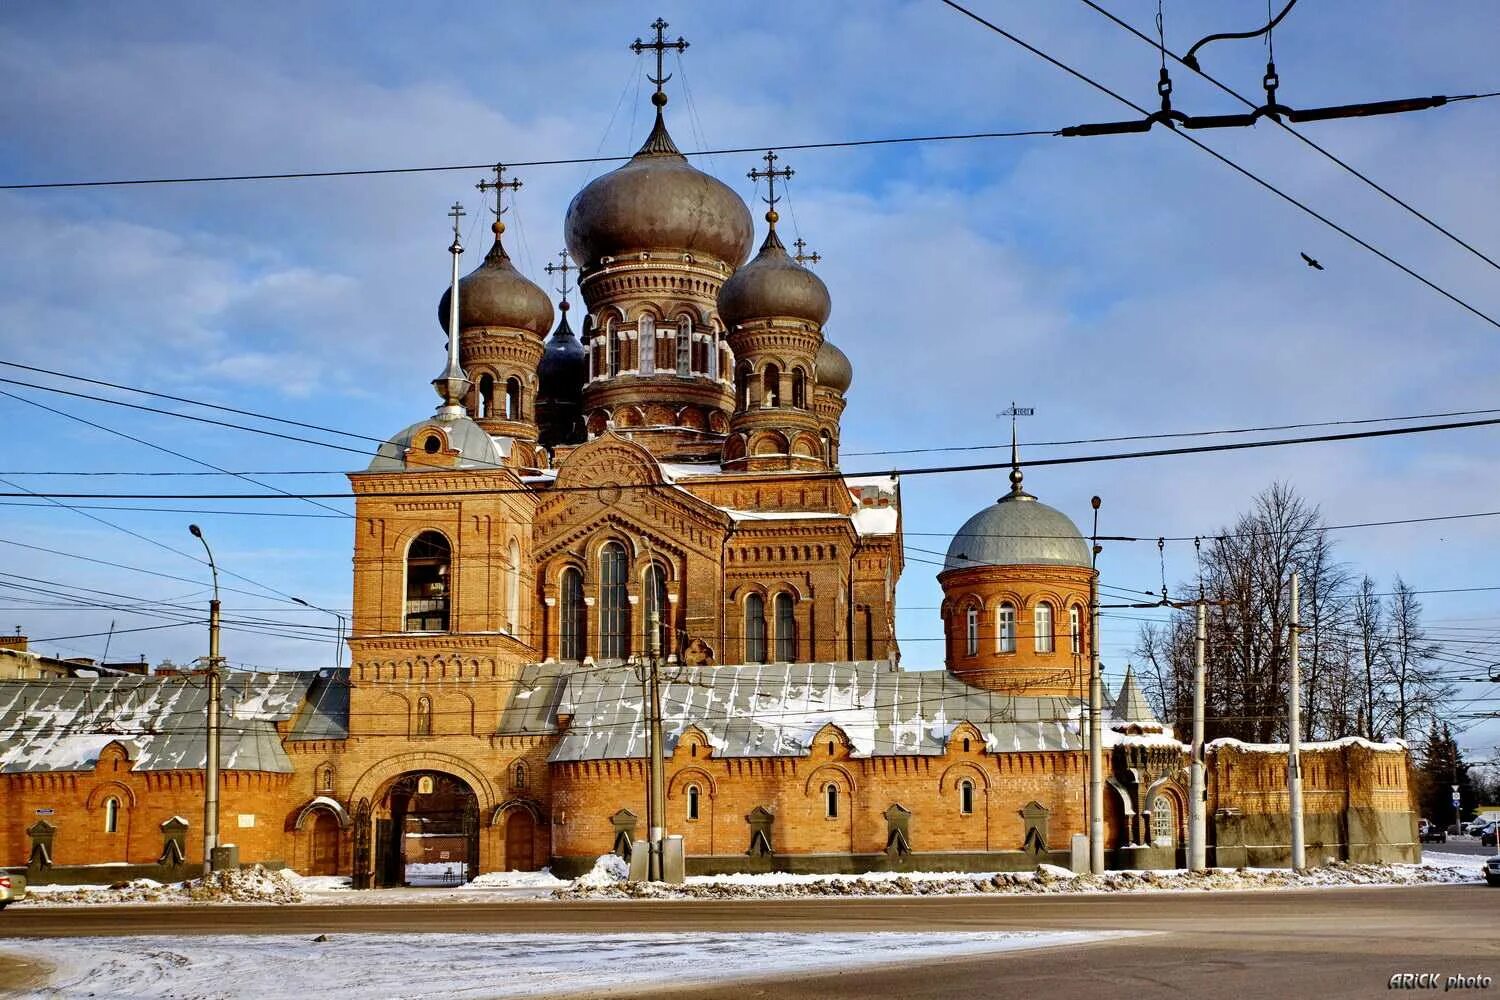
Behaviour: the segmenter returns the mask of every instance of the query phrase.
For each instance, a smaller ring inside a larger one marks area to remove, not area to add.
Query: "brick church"
[[[678,151],[666,125],[667,94],[657,83],[654,126],[638,153],[576,194],[565,216],[564,282],[576,263],[580,330],[507,256],[499,212],[514,184],[497,175],[494,238],[482,262],[459,281],[459,238],[453,240],[454,281],[437,309],[450,344],[436,411],[391,437],[351,480],[356,499],[350,668],[230,676],[226,682],[220,840],[236,843],[242,861],[280,861],[305,873],[353,875],[358,885],[401,885],[406,864],[443,859],[465,873],[544,867],[570,875],[645,835],[646,731],[639,663],[654,654],[662,664],[667,833],[682,836],[689,871],[1019,868],[1067,860],[1070,836],[1086,831],[1090,549],[1072,519],[1026,492],[1018,465],[1009,491],[958,529],[940,573],[946,670],[903,670],[894,626],[896,584],[903,570],[901,489],[896,479],[840,473],[840,422],[855,371],[829,333],[830,290],[779,237],[774,191],[791,173],[765,157],[770,206],[759,241],[745,201]],[[204,678],[189,675],[0,682],[0,864],[46,869],[101,863],[155,864],[201,857]],[[1113,867],[1180,864],[1187,820],[1187,747],[1155,719],[1128,673],[1107,710],[1105,828]],[[1303,755],[1310,855],[1411,861],[1416,851],[1404,747],[1352,740],[1309,746]],[[1212,864],[1276,863],[1286,846],[1285,749],[1224,742],[1207,755]]]

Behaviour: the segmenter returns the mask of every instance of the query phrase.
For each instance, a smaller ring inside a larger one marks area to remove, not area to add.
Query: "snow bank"
[[[149,903],[301,903],[304,899],[302,889],[281,872],[273,872],[258,865],[248,869],[214,872],[208,877],[175,884],[164,884],[148,879],[138,879],[106,886],[39,886],[30,888],[28,896],[17,902],[16,906],[111,905]]]
[[[624,883],[629,876],[629,865],[624,859],[615,854],[607,854],[598,857],[591,871],[573,881],[569,887],[586,890],[597,889],[606,889]],[[561,888],[558,892],[566,891]]]
[[[764,875],[692,878],[683,886],[615,881],[602,884],[581,878],[552,894],[556,898],[769,899],[815,897],[904,896],[936,896],[990,894],[1046,894],[1275,889],[1362,886],[1393,886],[1474,882],[1483,876],[1477,867],[1438,865],[1377,865],[1338,863],[1297,872],[1286,869],[1212,869],[1202,872],[1180,870],[1107,872],[1103,875],[1077,874],[1054,865],[1041,865],[1033,872],[1007,872],[959,875],[930,873],[875,873],[857,876]]]
[[[549,869],[544,868],[538,871],[512,871],[483,873],[468,883],[471,888],[550,888],[564,886],[570,883],[552,875]]]

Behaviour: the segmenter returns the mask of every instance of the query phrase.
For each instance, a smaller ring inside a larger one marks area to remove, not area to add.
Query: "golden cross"
[[[674,49],[681,54],[690,45],[681,36],[674,42],[665,42],[664,31],[670,25],[659,17],[650,25],[656,32],[655,42],[644,42],[639,36],[630,46],[631,50],[639,55],[649,48],[655,50],[656,58],[656,76],[648,76],[648,80],[656,85],[656,97],[653,102],[659,105],[664,104],[662,86],[672,75],[663,73],[663,57],[667,50]]]
[[[793,255],[793,259],[798,263],[804,265],[811,263],[815,264],[821,261],[821,255],[815,251],[810,254],[805,253],[806,241],[800,237],[792,243],[797,252]]]
[[[765,217],[773,227],[779,218],[774,206],[779,199],[775,193],[775,183],[776,179],[789,180],[794,174],[794,169],[787,167],[777,170],[773,165],[779,158],[774,150],[768,150],[762,158],[767,162],[767,170],[752,169],[746,176],[755,182],[765,178],[768,182],[768,196],[762,199],[769,206]]]
[[[492,169],[496,177],[495,181],[482,180],[474,186],[483,194],[491,190],[495,191],[495,207],[489,210],[499,219],[507,210],[503,205],[503,194],[504,190],[518,191],[524,184],[519,178],[508,181],[504,181],[504,175],[507,169],[504,164],[496,164]]]

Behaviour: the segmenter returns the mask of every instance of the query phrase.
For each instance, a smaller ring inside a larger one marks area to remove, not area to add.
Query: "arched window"
[[[1170,798],[1163,794],[1158,794],[1152,799],[1150,824],[1153,844],[1169,844],[1173,842],[1175,819],[1174,812]]]
[[[630,614],[627,591],[628,559],[623,546],[616,542],[610,542],[601,549],[600,562],[601,609],[600,614],[600,656],[604,659],[622,659],[630,654]]]
[[[676,354],[675,366],[677,376],[687,376],[692,373],[693,355],[693,326],[691,318],[684,316],[679,321],[675,344]]]
[[[838,815],[839,801],[839,790],[837,784],[830,783],[825,786],[824,792],[825,796],[825,813],[828,818],[836,818]]]
[[[777,407],[781,405],[780,369],[774,364],[770,364],[764,369],[762,381],[762,407]]]
[[[645,612],[643,616],[643,635],[646,653],[664,655],[669,649],[668,637],[670,624],[670,613],[667,595],[666,574],[662,567],[654,563],[647,567],[644,582]]]
[[[799,367],[792,370],[792,406],[799,408],[806,408],[805,377],[803,370]]]
[[[331,793],[334,789],[334,771],[332,765],[326,765],[319,769],[318,788],[319,792],[326,793]]]
[[[491,416],[494,400],[494,392],[495,384],[493,376],[487,373],[480,377],[478,388],[478,414],[482,418]]]
[[[966,655],[970,657],[978,656],[979,650],[980,611],[977,607],[970,606],[965,611],[966,626]]]
[[[1082,653],[1081,609],[1078,605],[1074,605],[1069,610],[1069,622],[1070,650],[1072,654],[1077,655]]]
[[[518,542],[513,537],[508,546],[508,556],[509,564],[506,575],[506,613],[507,617],[506,630],[513,635],[518,634],[520,625],[521,559],[521,550]]]
[[[118,832],[118,823],[120,804],[119,798],[109,796],[104,803],[104,832],[113,834]]]
[[[520,378],[513,376],[507,379],[506,386],[504,417],[509,420],[523,420],[522,407],[522,387]]]
[[[606,320],[605,333],[605,346],[607,354],[607,371],[610,376],[617,376],[620,371],[620,335],[615,326],[615,319],[611,317]]]
[[[656,367],[656,334],[654,317],[647,315],[642,315],[638,322],[638,337],[639,371],[643,374],[653,374]]]
[[[733,361],[732,354],[726,357],[721,357],[720,348],[718,340],[718,331],[711,329],[707,336],[705,349],[707,356],[707,375],[712,379],[718,380],[720,371],[733,371]]]
[[[594,329],[592,317],[585,317],[581,336],[581,340],[586,350],[588,364],[587,381],[592,382],[602,371],[599,355],[601,345]]]
[[[1012,653],[1016,651],[1016,610],[1013,604],[1005,603],[997,608],[996,622],[997,626],[996,651],[1000,653]]]
[[[775,659],[779,662],[795,662],[797,658],[797,628],[794,610],[794,598],[789,592],[781,592],[774,598],[774,605],[776,654]]]
[[[757,593],[752,593],[745,598],[744,613],[744,652],[745,663],[765,663],[767,658],[766,637],[766,623],[763,597]]]
[[[420,696],[417,702],[415,724],[415,736],[432,736],[432,706],[431,699],[426,696]]]
[[[1043,602],[1037,605],[1034,611],[1034,650],[1039,653],[1050,653],[1054,651],[1053,610],[1051,603]]]
[[[691,821],[699,820],[700,810],[700,788],[695,784],[689,784],[686,790],[686,818]]]
[[[435,531],[425,531],[418,535],[408,547],[406,573],[405,631],[420,632],[439,632],[448,630],[450,620],[451,548],[446,537]]]
[[[525,763],[518,761],[512,766],[511,781],[511,787],[515,790],[525,790],[527,786],[528,775]]]
[[[560,583],[561,600],[560,643],[560,655],[563,660],[581,660],[585,656],[584,639],[587,630],[586,621],[586,606],[584,601],[582,573],[574,566],[563,570]]]
[[[749,403],[750,383],[753,375],[751,366],[747,362],[740,365],[736,374],[736,409],[743,412],[749,409]]]
[[[959,782],[959,800],[961,814],[968,815],[973,814],[974,800],[974,784],[972,780],[966,778]]]

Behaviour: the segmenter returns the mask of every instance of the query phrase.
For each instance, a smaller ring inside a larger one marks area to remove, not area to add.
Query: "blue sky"
[[[1038,408],[1021,437],[1045,441],[1493,407],[1496,330],[1160,129],[1146,137],[1040,138],[784,154],[796,171],[782,225],[820,251],[835,307],[827,330],[856,366],[843,432],[846,470],[965,461],[1002,452],[857,457],[856,452],[1003,442],[1008,430],[995,415],[1012,400]],[[1038,129],[1131,116],[1122,106],[931,0],[853,4],[523,3],[445,7],[348,4],[7,5],[0,13],[0,176],[12,182],[530,160],[633,151],[651,121],[645,65],[625,48],[658,12],[692,43],[670,84],[669,126],[683,149],[970,131]],[[0,357],[383,436],[430,412],[444,344],[434,311],[448,272],[445,207],[458,198],[483,227],[471,173],[0,194]],[[1027,487],[1084,523],[1092,493],[1105,498],[1101,531],[1153,537],[1213,532],[1273,480],[1290,481],[1334,523],[1493,509],[1496,431],[1481,429],[1417,438],[1034,470]],[[1297,106],[1500,89],[1492,57],[1500,10],[1482,0],[1443,7],[1349,0],[1297,7],[1275,36],[1282,99]],[[224,568],[325,607],[349,606],[351,527],[342,519],[90,511],[182,555],[64,509],[0,507],[0,536],[206,582],[186,521],[202,523]],[[1489,253],[1500,251],[1500,101],[1475,101],[1417,115],[1306,126],[1306,133]],[[1500,315],[1500,285],[1493,270],[1274,128],[1199,133],[1201,138],[1492,315]],[[36,490],[185,493],[254,490],[241,480],[203,477],[18,477],[36,471],[185,472],[203,467],[0,396],[6,478]],[[341,491],[359,456],[0,385],[5,389],[229,469],[323,474],[263,479],[290,490]],[[897,599],[906,665],[939,665],[936,567],[917,561],[1006,486],[1000,472],[908,478],[903,487],[910,562]],[[1499,523],[1479,520],[1338,533],[1340,557],[1385,582],[1398,572],[1419,590],[1500,585],[1492,564]],[[979,12],[1146,106],[1155,99],[1157,54],[1081,4],[974,1]],[[508,247],[533,278],[561,245],[562,214],[571,195],[603,167],[526,168]],[[4,571],[146,598],[202,601],[205,587],[0,545]],[[1498,592],[1425,596],[1429,624],[1499,650]],[[1167,44],[1180,52],[1205,33],[1249,27],[1260,8],[1219,1],[1165,5]],[[39,639],[151,624],[119,611],[44,610],[5,600],[14,622]],[[330,661],[331,645],[243,632],[225,638],[234,663],[301,667]],[[1221,42],[1203,50],[1204,69],[1254,95],[1266,57],[1261,42]],[[1101,563],[1106,583],[1141,590],[1161,586],[1155,544],[1111,545]],[[117,635],[110,656],[191,659],[203,642],[194,628]],[[1197,113],[1238,111],[1229,99],[1179,69],[1174,102]],[[231,594],[232,613],[330,624],[275,598]],[[749,198],[753,153],[699,160]],[[1111,622],[1104,657],[1116,677],[1135,642],[1135,622]],[[1192,573],[1191,544],[1166,547],[1168,582]],[[1148,31],[1156,5],[1115,0],[1110,9]],[[42,650],[99,655],[102,637],[41,642]],[[224,503],[200,506],[327,514],[309,503]],[[1469,744],[1487,756],[1500,729],[1477,727]],[[1102,447],[1031,449],[1032,457],[1101,451]]]

